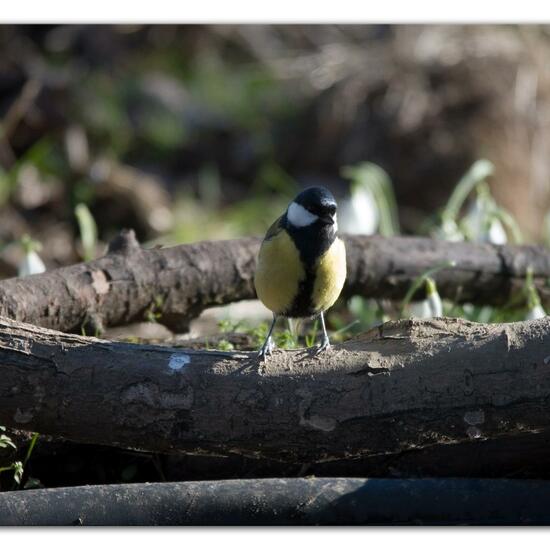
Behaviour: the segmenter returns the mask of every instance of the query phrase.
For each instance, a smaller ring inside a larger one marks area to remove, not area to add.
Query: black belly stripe
[[[305,279],[300,283],[297,295],[290,307],[284,312],[283,316],[294,318],[300,318],[311,317],[319,313],[313,302],[313,292],[316,276],[315,268],[318,260],[330,247],[334,242],[336,235],[333,227],[317,222],[306,227],[298,228],[289,225],[285,216],[281,223],[285,224],[285,228],[297,247],[305,272]]]
[[[315,274],[313,270],[306,270],[306,278],[300,283],[297,295],[290,307],[283,314],[285,317],[300,318],[310,317],[318,313],[315,309],[312,302],[312,298],[315,279]]]

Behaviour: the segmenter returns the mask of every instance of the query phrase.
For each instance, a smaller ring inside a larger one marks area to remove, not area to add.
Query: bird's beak
[[[324,223],[328,225],[334,225],[335,221],[335,217],[329,214],[327,214],[319,218]]]

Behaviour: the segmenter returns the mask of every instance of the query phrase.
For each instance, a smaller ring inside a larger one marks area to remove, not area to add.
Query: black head
[[[335,216],[337,208],[337,204],[331,192],[323,187],[309,187],[297,195],[293,202],[304,208],[310,214],[318,218],[318,222],[322,224],[335,225]]]

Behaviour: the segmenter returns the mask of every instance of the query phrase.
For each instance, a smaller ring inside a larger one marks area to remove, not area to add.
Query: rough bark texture
[[[189,321],[198,315],[206,307],[249,298],[254,294],[252,282],[257,244],[255,239],[219,242],[205,242],[165,249],[141,249],[132,231],[123,232],[112,242],[106,255],[95,261],[73,265],[30,277],[10,279],[0,282],[0,315],[46,327],[64,331],[80,331],[83,324],[91,334],[105,326],[125,325],[135,320],[143,320],[148,312],[162,315],[158,320],[177,331],[185,331]]]
[[[225,354],[119,343],[54,332],[4,319],[0,323],[0,424],[80,441],[156,451],[220,454],[231,453],[289,461],[314,462],[384,454],[393,455],[409,450],[483,439],[504,441],[522,434],[540,434],[549,428],[548,399],[550,395],[550,319],[502,325],[485,325],[450,319],[388,323],[317,357],[309,351],[277,351],[263,368],[250,353]]]
[[[80,332],[83,326],[93,333],[105,326],[123,325],[144,319],[148,311],[157,315],[158,321],[177,332],[186,331],[189,322],[208,307],[255,297],[253,276],[260,239],[250,238],[226,241],[201,242],[164,249],[141,249],[132,231],[121,234],[110,246],[108,253],[98,260],[57,269],[43,274],[0,281],[0,315],[56,330]],[[497,305],[506,303],[522,287],[527,268],[532,267],[543,302],[550,306],[550,288],[545,285],[550,273],[550,253],[542,247],[528,246],[499,246],[464,243],[452,243],[416,237],[381,237],[345,236],[349,274],[343,294],[349,296],[356,294],[369,297],[398,299],[404,296],[413,280],[423,272],[444,261],[454,260],[457,266],[437,272],[435,276],[441,294],[455,301]]]

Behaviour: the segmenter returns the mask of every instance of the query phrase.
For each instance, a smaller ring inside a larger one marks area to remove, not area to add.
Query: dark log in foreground
[[[62,268],[38,275],[0,281],[0,315],[56,330],[80,332],[83,324],[91,325],[91,330],[143,320],[148,311],[159,315],[157,320],[179,333],[185,331],[190,321],[208,307],[256,297],[252,281],[260,240],[256,238],[203,242],[164,249],[145,250],[139,246],[132,232],[124,232],[113,242],[107,255],[97,260]],[[349,274],[343,295],[399,299],[403,297],[416,277],[431,268],[445,261],[456,261],[456,267],[439,271],[435,276],[441,294],[455,301],[499,305],[504,304],[521,289],[527,269],[531,266],[544,304],[550,305],[550,288],[545,285],[550,273],[550,252],[542,247],[526,246],[500,246],[465,243],[452,243],[416,237],[379,237],[345,236]]]
[[[290,478],[142,484],[106,485],[21,491],[0,494],[0,525],[50,526],[87,525],[113,526],[190,525],[204,526],[213,525],[449,525],[550,525],[550,482],[532,480],[426,479]]]
[[[407,450],[481,439],[502,440],[504,449],[511,436],[542,432],[550,427],[548,399],[550,395],[550,318],[523,323],[485,325],[450,319],[388,323],[317,357],[310,351],[277,351],[265,367],[261,367],[252,354],[192,351],[112,342],[54,332],[4,319],[0,323],[0,424],[79,441],[155,451],[221,454],[231,453],[289,461],[313,462],[385,454],[389,457]]]

